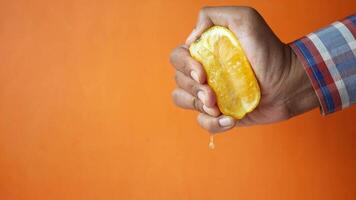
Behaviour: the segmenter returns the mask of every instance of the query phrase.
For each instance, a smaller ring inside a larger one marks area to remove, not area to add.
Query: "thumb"
[[[186,41],[186,45],[189,45],[199,38],[204,31],[214,25],[217,25],[226,27],[230,29],[232,24],[240,26],[242,21],[243,15],[245,15],[246,11],[250,10],[253,8],[233,6],[235,7],[205,7],[200,10],[196,26],[189,36],[188,37]]]

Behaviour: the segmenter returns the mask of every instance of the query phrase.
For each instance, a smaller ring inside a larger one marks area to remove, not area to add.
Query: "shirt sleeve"
[[[330,25],[293,42],[290,45],[297,56],[302,63],[315,91],[321,106],[321,113],[324,114],[332,113],[350,106],[356,103],[356,25],[356,15],[354,14],[342,20],[334,23]]]

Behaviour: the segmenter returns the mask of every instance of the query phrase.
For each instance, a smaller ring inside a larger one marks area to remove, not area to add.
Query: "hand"
[[[256,10],[248,7],[209,7],[201,9],[196,27],[187,39],[186,44],[178,47],[171,53],[171,62],[176,70],[176,81],[178,88],[174,90],[172,94],[175,104],[180,107],[199,111],[198,121],[201,126],[211,132],[223,132],[236,126],[246,126],[258,124],[272,123],[288,119],[292,117],[312,109],[319,105],[316,95],[306,74],[303,67],[290,47],[279,40]],[[254,71],[259,83],[261,90],[261,99],[259,104],[255,110],[248,114],[242,119],[237,121],[230,117],[221,115],[217,106],[215,94],[206,82],[207,77],[202,66],[190,56],[188,49],[189,45],[197,39],[207,29],[214,25],[218,25],[227,27],[237,36]]]

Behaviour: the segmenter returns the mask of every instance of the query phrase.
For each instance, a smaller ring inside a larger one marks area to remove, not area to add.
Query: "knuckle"
[[[179,46],[178,46],[172,50],[172,51],[169,58],[170,62],[170,63],[174,65],[174,63],[175,63],[179,60],[181,56],[180,55],[182,51],[181,52],[182,48],[182,45],[181,45]]]
[[[178,93],[175,89],[171,94],[172,99],[175,104],[178,105],[177,102],[177,101],[179,97]]]
[[[243,8],[246,13],[248,13],[252,14],[257,12],[255,8],[254,7],[246,6]]]
[[[250,18],[254,18],[260,14],[258,12],[255,8],[251,7],[244,7],[244,13],[246,17]]]
[[[178,71],[179,72],[176,72],[175,80],[177,85],[180,87],[184,87],[185,83],[184,75],[182,75],[182,73]]]
[[[203,112],[202,104],[198,98],[194,98],[193,101],[193,105],[195,109],[201,112]]]
[[[193,104],[194,108],[198,110],[199,109],[199,105],[198,101],[200,101],[196,98],[193,99]]]
[[[178,83],[180,78],[179,77],[178,73],[176,71],[174,78],[176,83]]]
[[[209,6],[205,6],[201,7],[201,8],[199,12],[200,15],[202,16],[207,14],[207,12],[212,10],[216,8],[217,7]]]
[[[185,74],[189,75],[189,74],[191,70],[191,64],[190,66],[189,62],[185,61],[187,62],[184,62],[184,66],[183,69]]]
[[[170,55],[169,60],[171,64],[174,64],[175,60],[177,56],[177,50],[178,46],[177,48],[173,49]]]
[[[200,13],[204,13],[205,12],[209,9],[211,9],[211,6],[203,6],[202,8],[201,6]]]
[[[197,94],[200,89],[200,86],[197,84],[192,83],[190,86],[191,91],[194,95],[198,95]]]
[[[209,94],[210,93],[212,92],[211,88],[207,85],[201,85],[200,88],[200,90],[202,90]]]
[[[209,99],[213,99],[216,98],[215,93],[210,87],[211,86],[205,85],[200,85],[199,88],[199,90],[205,91],[203,92],[206,94]]]

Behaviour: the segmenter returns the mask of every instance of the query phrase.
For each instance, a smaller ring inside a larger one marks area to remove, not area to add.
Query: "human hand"
[[[207,7],[201,9],[196,27],[187,39],[186,44],[178,47],[171,54],[171,62],[176,70],[176,81],[178,88],[174,90],[172,94],[175,104],[180,107],[187,109],[193,109],[201,112],[198,117],[198,121],[201,126],[211,132],[220,132],[228,130],[236,126],[247,126],[259,124],[271,123],[281,121],[305,112],[314,108],[319,105],[316,95],[306,74],[303,67],[290,47],[279,40],[258,12],[252,8],[246,7]],[[205,30],[214,25],[224,26],[230,29],[238,38],[253,69],[259,83],[261,91],[261,99],[259,104],[256,109],[249,113],[242,119],[237,121],[231,117],[227,116],[221,115],[216,103],[216,97],[213,91],[207,84],[207,77],[203,68],[200,63],[196,61],[190,56],[188,48],[190,44],[196,40]]]

